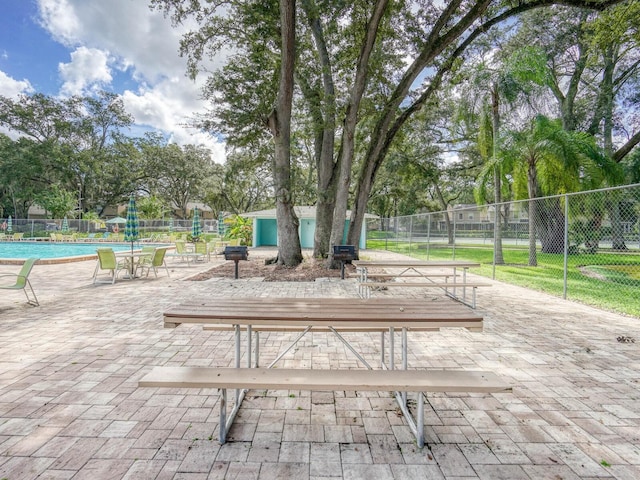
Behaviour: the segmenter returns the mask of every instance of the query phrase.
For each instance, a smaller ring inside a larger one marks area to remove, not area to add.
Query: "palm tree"
[[[564,214],[560,200],[556,198],[540,201],[538,197],[580,190],[601,182],[610,167],[609,163],[597,148],[593,137],[585,133],[564,130],[560,120],[553,120],[538,114],[527,129],[511,134],[506,162],[514,175],[516,192],[526,184],[526,195],[519,195],[528,199],[529,219],[529,266],[537,266],[536,237],[540,238],[543,253],[564,253]]]
[[[539,49],[532,47],[525,47],[511,53],[504,61],[496,66],[481,65],[477,70],[474,83],[487,85],[480,122],[478,145],[481,155],[486,162],[480,176],[475,198],[480,202],[484,202],[487,195],[487,184],[492,183],[495,209],[494,232],[494,265],[504,265],[502,242],[502,211],[504,172],[501,166],[501,106],[505,103],[512,107],[519,98],[529,96],[536,85],[543,85],[546,78],[546,57]]]

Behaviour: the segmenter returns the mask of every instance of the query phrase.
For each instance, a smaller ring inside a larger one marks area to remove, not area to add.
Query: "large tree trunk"
[[[309,89],[309,94],[305,95],[311,105],[312,115],[316,129],[315,156],[318,176],[317,185],[316,222],[314,237],[314,248],[313,257],[322,258],[327,256],[329,252],[332,221],[335,204],[337,180],[339,172],[339,163],[334,161],[334,156],[336,117],[335,90],[333,78],[333,70],[317,5],[314,0],[302,0],[302,8],[306,15],[314,40],[314,45],[318,54],[319,63],[318,67],[322,73],[322,80],[323,90],[322,95]],[[307,82],[303,79],[299,84],[303,85]]]
[[[546,200],[536,200],[537,202],[535,222],[537,226],[538,235],[540,239],[542,253],[563,254],[564,252],[565,234],[565,216],[560,202],[558,198],[554,198]]]
[[[495,166],[493,174],[494,178],[494,202],[495,206],[494,237],[494,265],[504,265],[502,241],[502,226],[501,205],[502,201],[501,192],[502,187],[501,182],[502,177],[501,170],[497,162],[499,151],[499,135],[500,123],[498,87],[494,84],[491,89],[492,103],[492,154]]]
[[[302,255],[298,229],[299,221],[294,211],[290,156],[290,137],[291,115],[294,79],[295,37],[295,0],[280,0],[281,33],[282,43],[280,82],[276,106],[268,118],[268,124],[274,138],[275,149],[274,168],[274,179],[276,199],[276,212],[278,228],[278,264],[290,266],[296,266],[302,262]]]
[[[616,49],[614,52],[614,46],[610,45],[605,49],[603,57],[604,65],[602,84],[603,106],[603,134],[605,154],[611,158],[614,158],[613,130],[614,126],[614,76],[615,62],[614,58],[618,53]],[[606,204],[611,223],[612,249],[622,251],[627,249],[625,242],[619,209],[619,203],[616,199],[616,194]]]
[[[389,0],[377,0],[370,19],[366,28],[364,41],[360,51],[354,83],[346,110],[342,138],[339,179],[338,180],[330,243],[334,245],[342,244],[345,230],[345,225],[351,179],[351,171],[355,147],[354,141],[358,115],[359,106],[367,84],[369,67],[369,59],[375,43],[378,29]],[[334,262],[330,251],[329,261],[330,267],[337,268],[337,262]],[[355,240],[349,238],[348,242],[358,247],[359,234]]]
[[[449,213],[447,201],[445,199],[441,189],[437,181],[434,185],[436,195],[444,213],[445,222],[447,230],[448,245],[453,245],[455,241],[453,229],[453,223],[451,220]]]

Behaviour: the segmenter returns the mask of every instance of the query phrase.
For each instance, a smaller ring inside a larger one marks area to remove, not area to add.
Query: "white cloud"
[[[9,98],[15,98],[21,93],[30,93],[34,91],[32,86],[28,80],[16,80],[12,78],[7,75],[2,71],[0,71],[0,92],[2,92],[2,95]]]
[[[80,95],[85,94],[88,87],[92,89],[109,84],[112,80],[110,69],[108,65],[109,61],[109,57],[106,52],[93,48],[80,47],[71,53],[71,63],[59,63],[60,75],[64,82],[60,92],[64,95]]]
[[[211,150],[213,159],[218,163],[224,163],[226,157],[224,144],[219,142],[209,134],[188,127],[189,118],[193,116],[194,109],[189,108],[197,94],[198,88],[193,83],[190,90],[176,90],[176,79],[163,81],[154,88],[137,92],[126,91],[122,94],[126,110],[134,116],[137,124],[147,125],[161,130],[169,135],[171,141],[181,145],[188,144],[203,145]]]
[[[81,28],[81,22],[75,15],[73,9],[67,0],[38,0],[38,4],[40,13],[42,26],[51,33],[56,40],[65,45],[74,45],[78,40],[78,33]]]
[[[84,91],[101,87],[122,94],[128,111],[134,116],[137,123],[159,129],[179,143],[203,144],[218,152],[223,152],[224,147],[209,135],[202,133],[194,135],[184,125],[189,117],[206,109],[206,105],[200,98],[200,88],[205,79],[201,78],[195,83],[186,77],[186,60],[178,55],[179,40],[188,27],[174,28],[161,12],[150,10],[146,0],[38,0],[42,25],[62,44],[76,48],[70,62],[59,68],[64,81],[63,92]],[[123,77],[129,77],[126,90],[117,84]],[[216,161],[222,161],[225,155],[216,155]],[[116,75],[117,70],[124,75]]]
[[[34,90],[32,86],[28,80],[16,80],[10,77],[4,72],[0,70],[0,91],[3,96],[13,99],[17,99],[18,95],[22,93],[32,93]],[[14,140],[20,136],[17,133],[3,126],[0,126],[0,133],[7,135]]]

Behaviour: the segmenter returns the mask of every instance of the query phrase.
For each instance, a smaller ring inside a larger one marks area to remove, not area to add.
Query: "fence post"
[[[452,260],[455,260],[456,235],[457,232],[456,227],[456,216],[454,211],[452,209],[453,223],[453,236],[452,255]]]
[[[495,204],[494,212],[493,233],[493,252],[492,279],[495,280],[496,266],[496,260],[497,250],[496,252],[497,244],[497,227],[496,229],[497,221],[497,215],[499,215],[499,204]]]
[[[427,226],[427,260],[429,260],[430,250],[430,234],[432,218],[432,214],[430,213],[428,214],[427,215],[428,219]]]
[[[409,227],[409,255],[413,254],[412,253],[412,237],[413,219],[413,215],[409,217],[410,222]]]
[[[569,235],[568,231],[569,227],[569,196],[565,193],[565,207],[564,234],[564,254],[563,277],[563,298],[566,299],[567,297],[568,267],[569,243]]]

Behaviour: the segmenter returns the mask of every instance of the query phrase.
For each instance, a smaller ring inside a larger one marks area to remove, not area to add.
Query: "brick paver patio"
[[[354,280],[283,283],[222,279],[194,282],[185,279],[212,264],[191,267],[170,261],[171,277],[95,286],[90,283],[95,262],[35,266],[31,279],[42,306],[28,307],[21,292],[0,293],[0,478],[12,480],[39,479],[303,479],[337,478],[358,479],[639,479],[640,471],[640,321],[496,282],[492,287],[478,290],[478,309],[485,317],[485,332],[477,333],[456,330],[410,334],[410,365],[430,368],[481,369],[495,372],[513,385],[513,394],[429,394],[425,415],[427,446],[420,451],[389,393],[253,391],[246,398],[227,444],[220,446],[217,440],[219,396],[216,390],[138,389],[137,381],[155,365],[231,366],[233,361],[233,336],[229,333],[206,331],[192,324],[164,330],[161,312],[186,300],[213,302],[220,296],[281,296],[356,297],[357,291]],[[320,332],[307,337],[281,363],[286,367],[358,368],[357,360],[336,340]],[[378,357],[378,334],[347,334],[373,364]],[[261,358],[270,358],[290,336],[262,333]],[[437,293],[393,290],[375,295],[423,295],[427,302]],[[391,253],[366,251],[362,256],[372,258]],[[0,265],[0,273],[17,271],[17,266]],[[636,342],[619,342],[618,337],[633,338]]]

